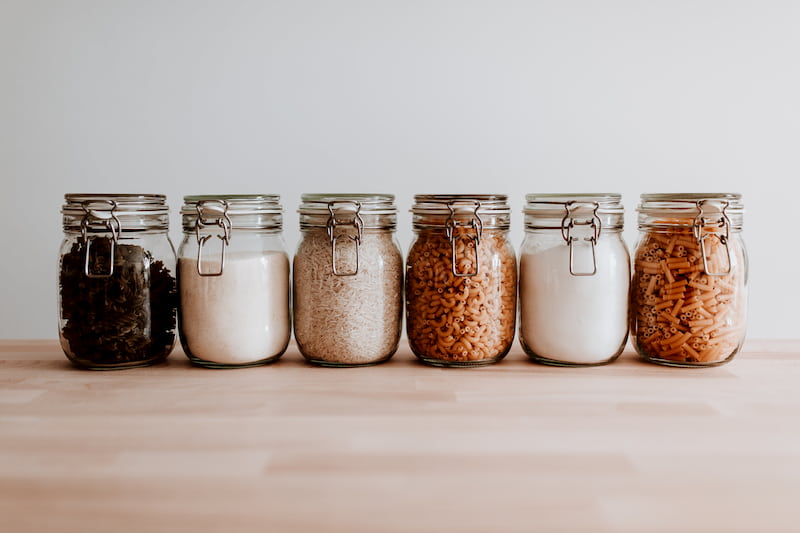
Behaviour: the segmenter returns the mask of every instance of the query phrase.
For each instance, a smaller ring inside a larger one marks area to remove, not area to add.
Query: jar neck
[[[563,237],[561,228],[551,227],[546,227],[530,226],[526,225],[525,230],[525,234],[534,234]],[[618,236],[622,234],[623,229],[620,225],[615,227],[602,227],[598,233],[598,239],[608,235],[614,235]]]
[[[168,236],[168,226],[158,227],[137,228],[123,227],[118,234],[104,226],[100,227],[88,227],[85,232],[79,225],[70,227],[64,229],[64,235],[70,237],[80,237],[84,235],[91,237],[106,237],[114,238],[116,233],[116,238],[121,239],[128,239],[151,236]]]
[[[360,225],[363,231],[374,230],[395,231],[397,224],[397,218],[395,214],[390,215],[386,214],[377,215],[366,213],[359,213],[358,217],[352,212],[337,212],[333,215],[309,214],[300,213],[300,227],[301,231],[321,229],[326,230],[329,226],[340,227],[356,227]]]
[[[374,227],[368,227],[366,226],[362,228],[362,234],[379,234],[394,235],[396,231],[395,225],[384,225],[386,226]],[[329,235],[328,229],[324,226],[318,225],[302,225],[300,228],[301,234],[308,235],[325,235],[327,239]],[[336,233],[353,233],[353,231],[347,231],[348,229],[353,230],[354,226],[337,226]]]
[[[414,224],[412,229],[415,234],[438,234],[449,238],[448,229],[444,224]],[[509,231],[509,226],[497,225],[491,225],[489,226],[484,226],[480,232],[481,235],[492,234],[508,235]],[[481,228],[470,226],[456,227],[451,232],[453,235],[460,235],[474,233]]]

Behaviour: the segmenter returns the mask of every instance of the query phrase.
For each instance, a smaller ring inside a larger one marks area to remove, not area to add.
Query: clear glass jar
[[[525,212],[525,237],[520,254],[519,293],[520,317],[520,340],[524,350],[532,360],[539,363],[562,366],[602,365],[615,360],[623,350],[628,336],[628,307],[630,276],[630,257],[621,234],[624,223],[624,211],[619,194],[528,194]]]
[[[406,271],[406,296],[407,336],[412,352],[425,363],[437,366],[478,366],[497,362],[506,355],[512,344],[515,328],[517,270],[514,250],[508,239],[510,212],[506,195],[417,195],[412,209],[415,238],[409,252]]]
[[[396,224],[396,208],[392,194],[304,194],[299,208],[301,239],[293,261],[294,331],[299,350],[309,362],[323,366],[346,367],[377,364],[390,358],[397,349],[401,333],[403,270],[402,255],[395,236]]]
[[[640,236],[635,255],[631,305],[632,317],[632,335],[635,347],[641,356],[648,361],[665,365],[686,367],[719,365],[730,360],[740,348],[745,337],[748,265],[745,247],[741,236],[743,209],[740,194],[713,193],[709,194],[643,194],[638,208]]]
[[[59,256],[59,336],[62,349],[74,365],[90,369],[114,369],[150,365],[163,361],[173,349],[175,338],[177,298],[175,273],[176,259],[174,250],[168,235],[168,209],[164,195],[66,194],[62,210],[64,234]]]
[[[289,261],[282,236],[282,209],[277,195],[215,195],[211,196],[186,196],[181,210],[184,235],[178,254],[178,274],[180,301],[179,331],[184,352],[194,364],[214,368],[225,368],[255,366],[275,361],[284,353],[289,341],[291,330],[290,307],[290,276]]]

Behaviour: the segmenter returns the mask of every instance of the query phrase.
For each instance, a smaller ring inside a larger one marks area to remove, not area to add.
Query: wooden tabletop
[[[385,365],[353,369],[330,369],[307,366],[293,346],[276,365],[241,370],[214,370],[192,367],[179,349],[161,366],[110,372],[81,371],[71,367],[54,341],[0,341],[0,530],[5,531],[143,532],[151,531],[513,532],[517,531],[712,532],[800,531],[800,341],[752,341],[728,366],[704,369],[673,369],[642,363],[630,352],[606,367],[571,369],[534,365],[516,348],[501,364],[477,369],[438,369],[418,364],[405,346]]]

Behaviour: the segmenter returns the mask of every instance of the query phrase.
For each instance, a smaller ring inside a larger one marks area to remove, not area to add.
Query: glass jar
[[[508,239],[510,212],[506,195],[417,195],[412,209],[415,238],[408,255],[406,274],[407,337],[413,353],[425,363],[437,366],[478,366],[497,362],[506,355],[513,341],[515,326],[517,270],[514,250]]]
[[[186,196],[181,210],[184,236],[178,255],[178,274],[180,301],[179,333],[184,351],[192,363],[210,368],[226,368],[254,366],[273,362],[283,354],[288,344],[291,331],[290,308],[289,260],[282,237],[282,209],[277,195],[217,195],[213,196]]]
[[[299,350],[309,362],[323,366],[346,367],[377,364],[390,358],[397,349],[401,333],[403,270],[402,255],[395,236],[396,224],[396,208],[392,194],[304,194],[299,208],[301,239],[293,261],[294,329]]]
[[[623,350],[628,336],[628,307],[630,276],[630,258],[621,234],[624,223],[624,211],[619,194],[528,194],[525,212],[525,237],[520,254],[519,293],[520,317],[520,339],[523,349],[534,362],[563,366],[601,365],[615,360]]]
[[[162,195],[67,194],[62,208],[64,235],[59,254],[59,336],[62,349],[74,365],[90,369],[115,369],[148,365],[164,361],[175,344],[176,306],[175,252],[168,235],[168,208]]]
[[[740,194],[714,193],[710,194],[643,194],[638,208],[640,236],[635,255],[632,289],[632,332],[635,348],[644,359],[659,364],[688,367],[718,365],[729,361],[741,347],[745,334],[748,266],[745,247],[741,236],[743,209]]]

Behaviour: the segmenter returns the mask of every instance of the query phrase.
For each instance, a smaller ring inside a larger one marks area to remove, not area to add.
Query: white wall
[[[800,2],[566,1],[539,2],[351,1],[0,1],[0,177],[2,184],[0,275],[0,338],[56,337],[56,253],[61,237],[60,207],[64,192],[147,192],[167,194],[173,211],[173,240],[180,239],[177,211],[183,194],[265,192],[281,194],[287,211],[285,238],[292,250],[298,238],[296,208],[301,192],[368,191],[396,192],[401,210],[399,238],[406,249],[411,238],[409,209],[413,193],[452,192],[509,193],[514,207],[514,243],[522,242],[522,202],[526,192],[621,191],[628,211],[626,235],[631,246],[636,236],[634,211],[640,192],[742,191],[747,209],[746,236],[752,260],[750,337],[797,337],[799,287],[794,281],[799,258],[794,200],[800,166]]]

